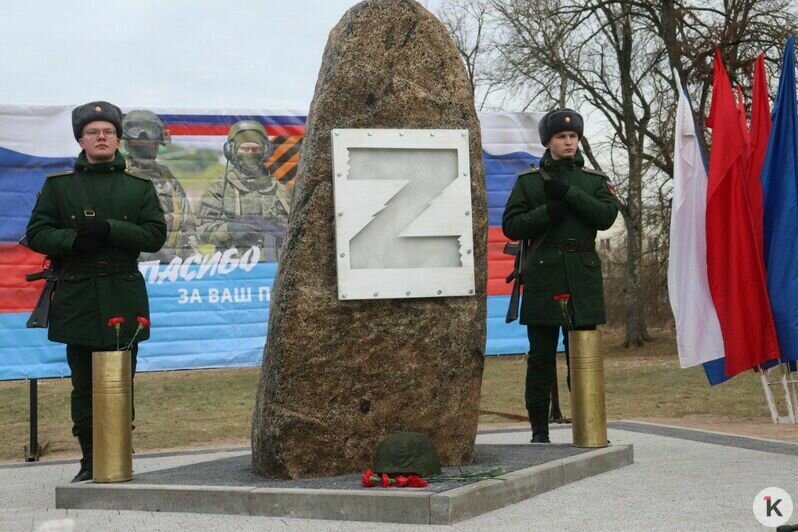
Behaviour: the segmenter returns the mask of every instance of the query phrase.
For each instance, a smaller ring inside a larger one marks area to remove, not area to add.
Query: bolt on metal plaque
[[[469,296],[475,293],[468,130],[334,129],[332,133],[333,167],[338,295],[340,300]]]

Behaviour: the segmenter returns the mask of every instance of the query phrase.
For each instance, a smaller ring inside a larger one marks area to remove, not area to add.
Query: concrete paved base
[[[160,512],[190,512],[355,521],[368,521],[419,524],[450,524],[521,501],[578,480],[633,464],[633,445],[614,445],[608,448],[588,451],[513,471],[498,477],[440,491],[433,489],[361,489],[278,487],[260,487],[256,485],[200,485],[152,483],[96,484],[89,482],[55,487],[56,507],[62,509],[106,509]]]

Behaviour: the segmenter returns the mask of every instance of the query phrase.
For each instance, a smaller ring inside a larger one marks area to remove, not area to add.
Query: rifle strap
[[[95,218],[95,212],[92,208],[85,188],[79,174],[77,173],[72,174],[73,182],[77,191],[80,197],[83,209],[84,216],[87,218]]]

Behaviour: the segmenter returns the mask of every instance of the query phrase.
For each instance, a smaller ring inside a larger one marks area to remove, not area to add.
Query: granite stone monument
[[[330,33],[308,117],[289,223],[272,294],[267,340],[252,425],[252,460],[255,473],[286,478],[307,478],[361,471],[371,465],[378,442],[391,432],[410,431],[426,434],[434,441],[443,465],[468,464],[472,459],[477,426],[486,334],[486,260],[487,214],[479,124],[469,79],[457,51],[442,23],[413,0],[367,0],[351,8]],[[474,279],[474,295],[348,300],[340,298],[338,288],[331,132],[336,129],[467,129],[470,160],[470,185]]]

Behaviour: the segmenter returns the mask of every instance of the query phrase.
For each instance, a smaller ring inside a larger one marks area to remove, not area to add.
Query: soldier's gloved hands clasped
[[[236,242],[251,242],[260,239],[262,236],[262,231],[256,225],[248,223],[235,221],[230,221],[225,224],[225,228],[231,239]]]
[[[563,200],[569,189],[570,186],[560,181],[549,180],[544,182],[544,188],[546,195],[548,199]]]
[[[546,209],[547,213],[550,220],[552,224],[558,224],[564,219],[568,212],[566,205],[563,201],[554,199],[547,200]]]
[[[77,227],[78,237],[86,239],[92,239],[99,243],[104,242],[108,238],[110,231],[110,224],[105,220],[100,220],[93,217]]]

